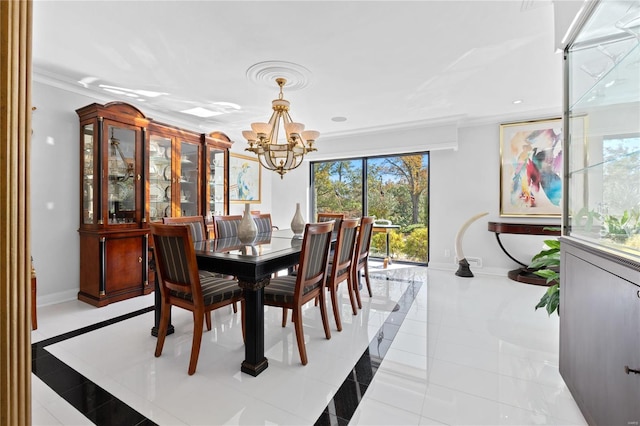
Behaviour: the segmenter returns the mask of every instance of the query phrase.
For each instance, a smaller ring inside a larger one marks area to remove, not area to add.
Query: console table
[[[390,251],[390,232],[394,230],[401,228],[399,225],[385,224],[376,224],[375,221],[372,230],[372,234],[381,232],[386,234],[386,263],[384,267],[387,268],[386,264],[391,264],[392,262]]]
[[[528,268],[528,264],[522,262],[513,257],[504,247],[500,239],[500,233],[531,235],[539,235],[560,236],[559,224],[532,224],[505,222],[488,222],[488,230],[495,233],[498,244],[505,254],[511,259],[523,267],[508,272],[508,277],[512,280],[531,284],[547,286],[546,279],[535,275],[532,270]]]

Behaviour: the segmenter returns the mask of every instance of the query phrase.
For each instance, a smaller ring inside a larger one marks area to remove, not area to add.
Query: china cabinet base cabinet
[[[153,121],[135,107],[122,102],[113,102],[105,105],[91,104],[77,110],[80,121],[80,253],[80,282],[79,299],[98,307],[114,302],[149,293],[154,290],[154,274],[150,268],[150,251],[149,222],[161,222],[164,217],[222,214],[228,213],[228,197],[225,187],[228,164],[228,151],[232,143],[223,133],[215,132],[213,137]],[[211,181],[221,185],[209,185]]]
[[[149,235],[147,229],[130,230],[103,232],[80,231],[80,290],[77,297],[83,301],[99,307],[104,306],[110,303],[153,292],[153,285],[149,285]]]
[[[640,262],[629,259],[625,260],[614,254],[607,256],[598,248],[569,238],[562,238],[561,243],[562,250],[561,263],[560,349],[560,372],[587,422],[592,425],[634,425],[640,422]]]

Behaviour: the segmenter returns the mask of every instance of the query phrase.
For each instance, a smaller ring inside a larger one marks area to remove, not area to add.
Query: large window
[[[390,256],[392,260],[424,263],[428,263],[428,152],[403,155],[359,158],[355,159],[318,162],[312,163],[312,217],[321,212],[345,213],[345,217],[356,218],[364,215],[375,216],[377,226],[372,238],[371,251],[372,257],[385,257]]]

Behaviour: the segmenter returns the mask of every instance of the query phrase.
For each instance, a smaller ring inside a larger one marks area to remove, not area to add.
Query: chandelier
[[[246,150],[256,154],[262,166],[269,170],[276,171],[282,177],[290,170],[297,168],[302,163],[305,153],[317,151],[313,145],[321,133],[314,130],[304,130],[304,124],[293,122],[289,113],[290,102],[283,98],[283,88],[286,83],[286,79],[277,77],[276,81],[280,89],[278,99],[272,101],[273,113],[267,124],[259,122],[250,124],[252,129],[241,132],[250,145]],[[278,139],[280,128],[280,122],[282,122],[286,139],[278,144]]]

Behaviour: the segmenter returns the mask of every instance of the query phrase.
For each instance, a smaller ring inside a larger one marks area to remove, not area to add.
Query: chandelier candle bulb
[[[290,103],[283,98],[283,88],[286,83],[286,79],[277,77],[276,81],[280,90],[278,99],[272,101],[273,112],[268,123],[258,122],[250,124],[252,129],[241,132],[243,136],[248,141],[249,147],[244,149],[257,155],[259,161],[262,166],[279,174],[282,178],[288,171],[299,167],[307,153],[317,151],[313,145],[320,133],[314,130],[305,130],[305,124],[294,122],[289,114]],[[284,129],[284,141],[278,142],[280,123]]]

